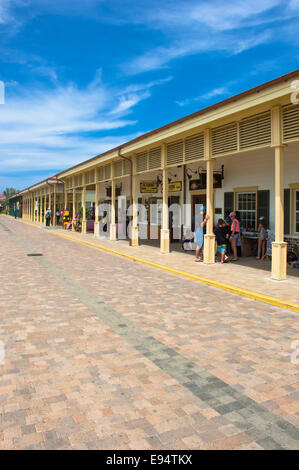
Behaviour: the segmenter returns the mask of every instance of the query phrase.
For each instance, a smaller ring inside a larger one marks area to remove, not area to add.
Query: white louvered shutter
[[[240,150],[241,150],[253,147],[265,146],[271,144],[271,115],[270,111],[246,118],[240,121],[239,130],[240,146]]]
[[[237,123],[234,122],[229,124],[212,129],[212,155],[224,154],[234,152],[238,150],[238,134]]]
[[[183,142],[184,141],[180,140],[175,142],[167,144],[167,155],[166,157],[167,161],[167,165],[171,165],[184,163],[183,162]]]
[[[188,162],[192,160],[198,160],[203,158],[204,156],[204,135],[205,134],[202,133],[186,138],[185,143],[185,161]]]

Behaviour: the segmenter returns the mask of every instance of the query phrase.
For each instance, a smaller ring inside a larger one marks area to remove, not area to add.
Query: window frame
[[[234,193],[234,211],[242,212],[238,209],[239,202],[238,198],[239,194],[250,193],[255,194],[255,218],[254,229],[257,230],[257,223],[258,203],[258,187],[254,186],[256,187],[245,187],[235,188],[233,189]],[[242,225],[244,230],[248,228],[244,224],[242,219],[241,217]]]

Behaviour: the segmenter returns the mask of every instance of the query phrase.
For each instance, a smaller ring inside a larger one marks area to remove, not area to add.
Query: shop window
[[[299,190],[296,190],[295,193],[295,230],[296,234],[299,234]]]
[[[241,193],[237,193],[237,210],[240,214],[243,229],[245,230],[251,228],[256,228],[256,192],[243,192]]]

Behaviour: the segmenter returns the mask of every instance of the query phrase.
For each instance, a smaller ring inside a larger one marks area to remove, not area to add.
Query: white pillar
[[[76,221],[75,217],[76,213],[76,190],[77,189],[73,188],[72,197],[72,210],[73,214],[72,221],[72,231],[75,231],[74,225]]]
[[[115,205],[116,189],[115,185],[114,172],[114,164],[112,161],[111,166],[111,213],[110,234],[110,240],[115,241],[117,240],[116,230]]]
[[[162,225],[161,234],[160,247],[160,251],[165,254],[169,253],[170,249],[170,240],[169,221],[168,198],[168,170],[166,167],[167,162],[166,159],[166,144],[162,144],[162,149],[163,183],[163,191],[162,198],[163,196]]]
[[[96,183],[95,200],[95,215],[94,232],[94,236],[99,236],[99,201],[100,187],[100,183]]]
[[[284,242],[284,165],[283,150],[281,130],[281,106],[277,106],[272,109],[272,147],[274,147],[275,155],[275,242],[272,243],[272,258],[271,275],[274,280],[282,280],[286,279],[287,259],[287,243]]]
[[[133,192],[132,196],[133,200],[133,207],[131,208],[132,212],[132,216],[131,237],[131,246],[138,246],[139,242],[139,238],[138,217],[138,177],[136,173],[136,156],[134,156],[133,159]]]
[[[83,214],[82,219],[82,233],[86,233],[86,187],[84,184],[82,192],[82,210]]]
[[[55,226],[57,225],[56,208],[56,187],[57,183],[54,184],[53,195],[53,212],[54,210],[53,219],[53,225]]]

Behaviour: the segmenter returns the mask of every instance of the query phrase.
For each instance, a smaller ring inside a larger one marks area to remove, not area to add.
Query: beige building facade
[[[209,216],[204,243],[204,263],[211,264],[215,262],[215,239],[213,228],[218,219],[223,217],[225,211],[239,211],[244,230],[256,230],[260,216],[264,216],[273,235],[272,252],[272,277],[277,280],[286,279],[287,247],[299,242],[299,97],[296,93],[299,76],[298,70],[174,122],[57,174],[52,182],[48,180],[23,191],[23,217],[42,222],[44,215],[43,207],[51,205],[53,211],[58,207],[70,210],[72,218],[82,205],[82,233],[93,229],[95,237],[101,236],[100,223],[105,214],[101,213],[101,203],[109,203],[109,227],[106,234],[112,241],[125,234],[125,230],[118,219],[118,206],[131,207],[129,232],[131,245],[136,246],[141,239],[159,239],[161,252],[167,254],[170,250],[172,241],[180,240],[184,231],[194,231],[194,213],[196,205],[205,205]],[[89,226],[86,210],[86,193],[94,208],[94,224]],[[170,205],[177,205],[179,209],[175,216],[169,210]],[[54,216],[51,223],[56,224]],[[121,221],[124,225],[129,221]]]

